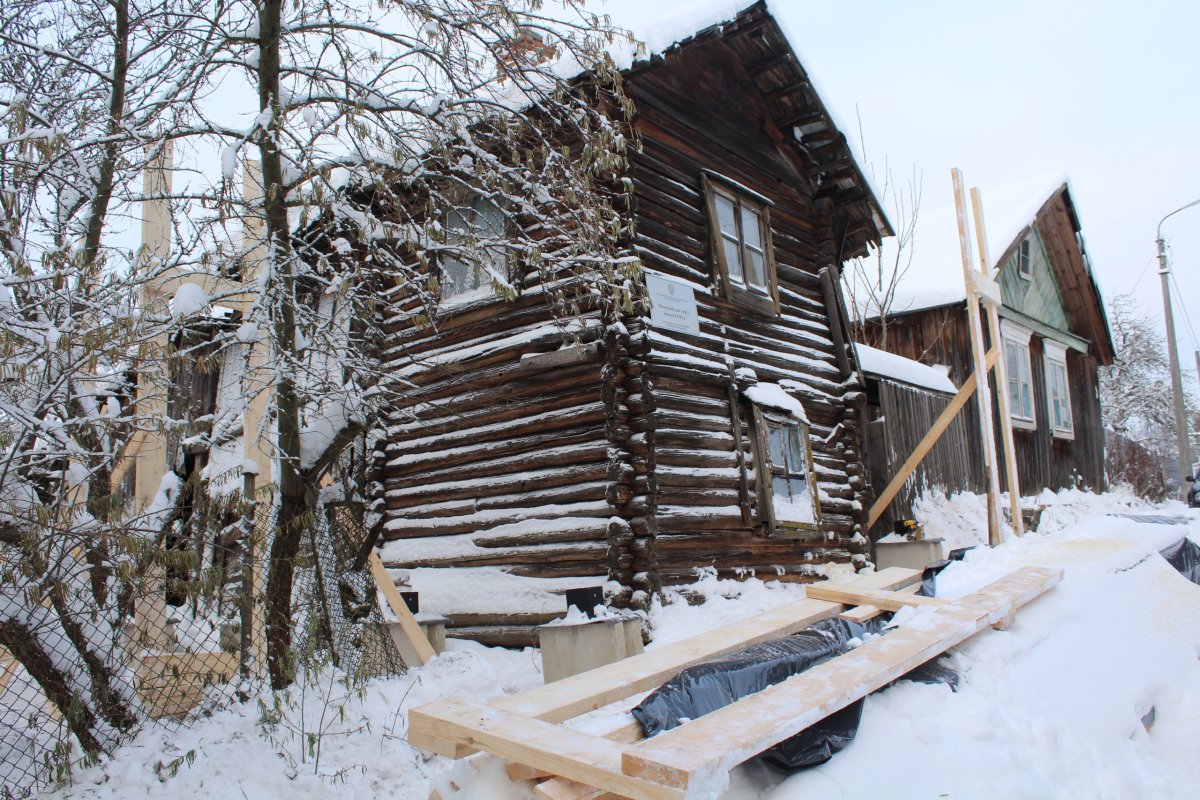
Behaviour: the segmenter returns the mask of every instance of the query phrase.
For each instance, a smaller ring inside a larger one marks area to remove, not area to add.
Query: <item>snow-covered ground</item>
[[[1200,515],[1176,503],[1154,509],[1126,494],[1044,493],[1041,532],[993,549],[979,547],[940,575],[940,596],[964,594],[1023,564],[1058,566],[1067,572],[1060,586],[1022,610],[1009,630],[984,632],[955,650],[950,663],[962,675],[957,693],[945,686],[902,682],[868,699],[857,740],[825,766],[788,777],[756,763],[735,770],[726,800],[783,800],[855,798],[1193,798],[1200,794],[1200,587],[1185,581],[1156,552],[1186,535],[1200,541]],[[237,707],[179,731],[152,726],[109,761],[76,774],[75,785],[54,797],[123,798],[146,796],[272,798],[290,796],[424,800],[435,786],[446,800],[524,800],[530,787],[510,784],[494,766],[483,772],[414,750],[404,740],[406,709],[448,695],[487,697],[540,685],[540,655],[452,642],[448,653],[402,677],[370,682],[358,695],[312,689],[284,706],[289,723],[307,731],[321,730],[319,760],[283,724],[267,729],[255,704]],[[652,610],[656,645],[676,640],[796,598],[803,589],[751,580],[736,583],[706,576],[697,586],[709,599],[700,607],[675,602]],[[953,547],[980,541],[985,514],[980,497],[928,498],[919,509],[928,537],[943,536]],[[1149,513],[1178,518],[1180,524],[1157,524],[1116,516],[1112,513]]]

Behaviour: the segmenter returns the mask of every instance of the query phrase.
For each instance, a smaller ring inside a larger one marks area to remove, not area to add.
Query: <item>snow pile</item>
[[[903,682],[868,698],[857,740],[823,767],[789,777],[755,763],[736,769],[724,800],[801,800],[805,798],[1058,798],[1193,797],[1200,780],[1200,764],[1194,757],[1200,728],[1200,587],[1185,581],[1156,552],[1186,534],[1200,539],[1200,516],[1175,502],[1155,509],[1122,492],[1101,495],[1069,491],[1041,494],[1044,532],[973,550],[938,576],[938,594],[949,598],[970,592],[1023,565],[1057,566],[1066,572],[1062,584],[1020,611],[1010,629],[984,632],[953,651],[949,663],[961,675],[959,689]],[[320,766],[300,758],[300,742],[277,725],[270,736],[253,704],[232,709],[182,730],[152,724],[128,747],[102,765],[78,772],[76,787],[58,793],[63,797],[118,798],[155,794],[271,798],[307,793],[312,796],[425,798],[435,787],[446,800],[527,800],[530,786],[509,784],[501,770],[427,757],[403,741],[407,709],[445,696],[491,697],[540,685],[540,657],[534,650],[508,651],[451,641],[449,652],[407,675],[368,683],[363,697],[343,700],[344,720],[332,711],[324,692],[311,690],[286,713],[312,727],[324,716]],[[649,650],[805,596],[801,585],[750,579],[735,582],[706,572],[688,590],[707,599],[700,607],[677,600],[649,612],[656,636]],[[927,497],[922,520],[929,536],[944,536],[957,526],[968,530],[958,538],[979,542],[985,537],[980,497]],[[442,591],[450,596],[486,576],[491,590],[506,590],[497,574],[462,569],[469,576]],[[1113,513],[1183,517],[1187,524],[1153,524],[1151,516],[1130,519]],[[192,751],[195,763],[180,765],[173,776],[169,764]],[[413,570],[414,583],[424,584],[422,570]],[[422,591],[439,591],[432,581]]]

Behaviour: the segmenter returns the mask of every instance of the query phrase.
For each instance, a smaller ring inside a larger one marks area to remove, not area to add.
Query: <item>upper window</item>
[[[507,267],[503,245],[499,243],[504,233],[504,216],[499,207],[487,198],[478,197],[468,206],[452,209],[446,219],[446,244],[453,249],[441,258],[442,303],[458,303],[495,295],[495,281],[504,281]]]
[[[1018,248],[1017,261],[1017,267],[1018,275],[1027,280],[1033,280],[1032,253],[1032,242],[1031,235],[1026,235],[1021,241]]]
[[[1034,408],[1030,348],[1031,331],[1011,324],[1006,321],[1001,325],[1007,379],[1010,416],[1014,425],[1018,427],[1033,428],[1037,425]]]
[[[718,281],[727,299],[756,310],[778,313],[778,296],[769,220],[769,201],[733,184],[702,173],[706,203],[708,208],[714,265]]]
[[[814,487],[812,455],[808,427],[790,416],[754,406],[754,420],[757,431],[757,451],[761,468],[757,469],[760,507],[766,512],[760,517],[772,533],[785,533],[792,531],[816,530],[819,522],[820,504]]]
[[[1073,438],[1073,423],[1067,372],[1066,346],[1048,339],[1044,343],[1044,357],[1048,415],[1054,437]]]

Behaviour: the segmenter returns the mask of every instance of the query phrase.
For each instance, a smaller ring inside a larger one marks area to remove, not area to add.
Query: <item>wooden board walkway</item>
[[[434,702],[410,711],[408,739],[414,745],[457,759],[482,750],[529,768],[528,774],[554,776],[536,789],[543,798],[630,798],[634,800],[712,800],[726,788],[730,769],[892,681],[985,628],[1006,626],[1020,607],[1049,590],[1062,579],[1060,571],[1027,566],[967,596],[952,601],[919,597],[896,591],[920,578],[916,571],[893,568],[843,584],[822,584],[809,588],[812,597],[641,655],[516,695],[486,703],[459,698]],[[927,612],[921,623],[899,628],[765,690],[650,739],[640,740],[622,720],[607,733],[584,732],[559,723],[658,686],[686,667],[754,643],[796,632],[819,620],[847,611],[847,604],[887,608],[919,606]]]

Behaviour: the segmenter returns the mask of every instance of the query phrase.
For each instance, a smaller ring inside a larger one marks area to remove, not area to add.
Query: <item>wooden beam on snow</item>
[[[888,611],[898,611],[906,606],[920,607],[949,605],[950,601],[944,599],[884,591],[856,588],[845,584],[815,583],[806,587],[807,595],[812,598],[841,603],[848,606],[870,605]]]
[[[892,681],[985,628],[1005,620],[1019,606],[1049,590],[1061,580],[1062,571],[1029,566],[939,610],[923,625],[898,629],[755,694],[626,749],[622,765],[624,774],[689,792],[687,796],[710,796],[696,784],[723,773]]]
[[[500,709],[483,703],[462,698],[452,698],[437,703],[436,708],[424,707],[409,711],[410,728],[417,727],[449,740],[460,739],[472,746],[511,760],[590,786],[602,785],[636,800],[683,800],[684,795],[681,791],[622,773],[621,762],[625,745],[569,728]]]

